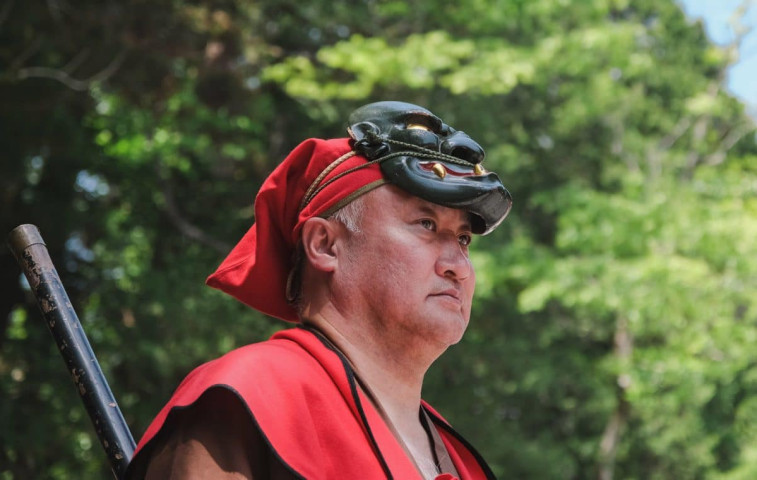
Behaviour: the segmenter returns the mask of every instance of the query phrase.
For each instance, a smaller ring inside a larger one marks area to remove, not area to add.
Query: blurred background
[[[136,439],[186,373],[195,366],[237,346],[267,338],[282,326],[202,284],[253,221],[252,199],[264,177],[303,138],[344,136],[348,112],[369,101],[395,99],[424,105],[487,148],[486,167],[497,172],[516,198],[513,211],[498,232],[475,240],[473,255],[478,275],[477,300],[468,334],[429,371],[424,394],[481,451],[500,479],[752,479],[757,477],[757,152],[754,115],[757,82],[744,65],[754,64],[754,2],[643,0],[468,0],[464,1],[188,0],[3,0],[0,13],[0,234],[24,222],[38,225]],[[105,458],[54,344],[7,249],[0,249],[0,479],[110,479]]]

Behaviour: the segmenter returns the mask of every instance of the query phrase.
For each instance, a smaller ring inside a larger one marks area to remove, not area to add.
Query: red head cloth
[[[310,218],[329,215],[356,197],[385,183],[380,167],[351,151],[348,138],[330,140],[308,139],[295,148],[264,182],[255,200],[255,223],[206,282],[209,286],[222,290],[248,305],[268,315],[292,322],[298,322],[297,312],[287,301],[287,279],[294,265],[293,258],[303,223]]]

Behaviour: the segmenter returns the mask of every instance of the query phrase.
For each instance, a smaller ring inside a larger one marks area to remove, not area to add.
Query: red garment
[[[190,373],[152,423],[138,445],[136,455],[154,439],[173,410],[193,405],[208,388],[222,386],[237,393],[246,404],[254,421],[271,447],[287,467],[307,479],[359,478],[364,479],[420,479],[413,464],[367,397],[358,389],[351,369],[345,359],[327,346],[312,332],[302,327],[276,333],[269,341],[242,347],[199,367]],[[493,475],[479,454],[432,409],[424,402],[423,407],[427,411],[442,439],[462,480],[494,479]],[[438,478],[451,478],[442,474]]]

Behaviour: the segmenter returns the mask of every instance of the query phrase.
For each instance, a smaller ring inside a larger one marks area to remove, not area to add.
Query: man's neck
[[[379,408],[383,409],[397,429],[403,431],[405,425],[419,425],[418,415],[420,406],[422,383],[427,370],[440,353],[423,355],[423,346],[407,346],[407,338],[400,341],[387,338],[385,333],[374,333],[365,324],[357,326],[354,318],[344,322],[329,321],[325,315],[317,314],[308,317],[307,321],[321,331],[349,360],[370,395],[374,396]]]
[[[425,478],[434,478],[437,472],[434,466],[433,447],[420,420],[420,407],[422,383],[426,372],[432,363],[442,352],[428,344],[411,345],[406,338],[388,338],[385,331],[375,332],[368,326],[354,318],[346,319],[337,312],[309,314],[305,312],[305,321],[317,329],[345,355],[355,371],[361,386],[410,457],[414,460],[419,471]]]

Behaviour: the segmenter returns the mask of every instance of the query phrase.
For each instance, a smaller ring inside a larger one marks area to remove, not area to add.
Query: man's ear
[[[343,233],[344,228],[339,222],[334,222],[318,217],[314,217],[305,221],[302,228],[302,243],[305,259],[317,270],[327,272],[333,271],[336,266],[337,260],[337,251],[336,244]]]

